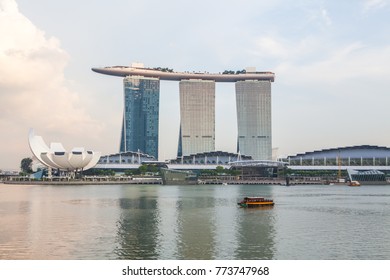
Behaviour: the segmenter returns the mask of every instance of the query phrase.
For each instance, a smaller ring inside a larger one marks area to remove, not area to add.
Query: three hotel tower
[[[140,151],[158,158],[159,105],[160,80],[174,80],[179,81],[180,100],[180,126],[178,148],[178,157],[199,153],[215,151],[215,82],[234,82],[236,94],[237,125],[238,129],[237,150],[240,154],[250,156],[256,160],[272,160],[271,107],[271,84],[274,80],[274,74],[270,72],[257,72],[252,69],[237,73],[221,74],[174,72],[169,69],[153,68],[145,68],[141,65],[132,65],[132,67],[121,66],[101,68],[93,68],[92,70],[99,73],[124,77],[124,108],[120,148],[120,152],[133,151]]]

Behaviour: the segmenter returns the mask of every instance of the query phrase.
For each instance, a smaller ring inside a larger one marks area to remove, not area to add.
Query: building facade
[[[93,72],[120,77],[125,77],[125,108],[123,121],[120,151],[141,151],[158,158],[158,117],[159,87],[159,80],[179,81],[180,93],[180,127],[178,151],[178,156],[187,156],[192,154],[205,153],[215,151],[215,83],[219,82],[230,83],[236,83],[236,101],[238,129],[237,151],[242,155],[250,156],[255,160],[272,160],[271,113],[271,84],[275,78],[275,74],[271,72],[258,72],[254,67],[236,71],[226,70],[221,73],[197,72],[177,72],[172,69],[159,67],[155,68],[148,68],[138,63],[131,66],[118,66],[99,68],[92,68]]]
[[[238,134],[237,149],[241,154],[252,156],[254,160],[272,160],[272,150],[271,105],[271,81],[251,81],[240,81],[236,82],[236,104],[237,112]]]
[[[158,78],[135,76],[129,76],[124,78],[124,107],[122,129],[121,135],[120,152],[135,151],[140,151],[156,158],[158,158],[158,142],[159,120],[159,100],[160,82]]]
[[[178,156],[185,156],[199,153],[215,151],[215,81],[199,80],[184,80],[179,82],[180,96],[180,128],[179,139]]]
[[[305,168],[310,169],[332,169],[336,170],[340,168],[345,169],[370,170],[368,169],[390,170],[390,148],[386,147],[369,145],[361,145],[357,146],[341,147],[325,149],[302,153],[296,155],[290,156],[283,160],[292,168],[305,170]]]

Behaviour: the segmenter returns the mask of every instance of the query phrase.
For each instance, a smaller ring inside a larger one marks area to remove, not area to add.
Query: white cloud
[[[289,55],[290,51],[287,44],[280,39],[272,37],[273,36],[263,36],[265,37],[261,37],[256,40],[256,49],[255,53],[259,56],[269,57],[270,56],[272,57],[285,58]]]
[[[365,12],[372,10],[379,9],[383,8],[388,5],[388,0],[365,0],[363,3],[363,8]]]
[[[11,0],[3,0],[1,1],[0,2],[0,10],[1,12],[6,10],[11,11],[16,11],[17,9],[17,5],[15,1]]]
[[[287,80],[294,79],[296,82],[308,84],[322,84],[326,85],[335,84],[353,79],[362,79],[359,81],[374,81],[387,80],[386,75],[390,70],[390,47],[382,47],[372,48],[365,46],[358,42],[343,46],[339,46],[328,51],[325,57],[303,64],[291,63],[289,68],[285,69]],[[291,72],[291,76],[286,74]]]
[[[390,46],[370,46],[358,41],[343,44],[330,41],[326,38],[308,36],[297,41],[290,39],[273,36],[264,36],[256,39],[255,49],[250,52],[261,59],[273,58],[274,64],[274,70],[280,75],[285,75],[283,81],[287,83],[293,82],[302,84],[329,83],[334,83],[352,78],[363,78],[376,81],[380,79],[387,80],[386,73],[390,72]]]
[[[332,24],[332,20],[329,14],[327,9],[321,6],[316,5],[316,2],[314,2],[314,7],[306,6],[303,8],[306,14],[307,20],[309,24],[313,24],[317,25],[322,26],[325,24],[325,26],[329,26]]]
[[[321,10],[321,17],[323,21],[324,21],[326,25],[331,25],[332,23],[332,21],[328,14],[327,10],[323,8]]]
[[[68,54],[61,48],[59,40],[53,37],[48,38],[44,32],[40,30],[28,19],[20,13],[15,0],[0,0],[0,128],[2,132],[2,144],[0,148],[0,167],[18,167],[21,158],[31,156],[27,142],[27,135],[29,127],[34,127],[41,136],[53,136],[55,141],[60,141],[71,146],[84,145],[90,148],[93,142],[102,130],[102,125],[93,120],[83,108],[78,94],[67,87],[67,82],[64,76],[64,69],[69,59]]]
[[[300,151],[322,148],[360,144],[383,145],[388,146],[390,137],[386,129],[386,119],[390,118],[390,113],[387,109],[390,99],[388,92],[390,81],[387,76],[390,71],[390,45],[376,45],[360,41],[339,42],[330,40],[328,36],[310,36],[295,40],[291,38],[268,35],[257,39],[256,49],[252,52],[258,61],[268,60],[274,63],[272,71],[276,73],[276,79],[273,85],[273,104],[275,108],[273,118],[273,144],[281,148],[281,153],[290,154]]]

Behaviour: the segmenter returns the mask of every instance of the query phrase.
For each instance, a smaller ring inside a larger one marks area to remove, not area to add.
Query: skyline
[[[312,150],[365,144],[390,147],[390,134],[387,127],[390,82],[386,75],[390,72],[390,22],[386,19],[390,8],[389,1],[372,0],[343,3],[336,1],[248,1],[244,4],[231,1],[199,1],[195,3],[179,1],[114,1],[109,3],[86,1],[80,3],[73,0],[62,3],[20,0],[0,0],[0,127],[2,134],[0,145],[0,169],[19,169],[21,158],[33,156],[28,147],[28,131],[31,126],[49,141],[63,143],[67,148],[75,145],[88,146],[104,155],[117,152],[120,139],[123,99],[122,79],[98,76],[89,69],[103,65],[121,65],[138,60],[148,66],[168,67],[178,70],[218,72],[254,67],[261,71],[271,71],[277,76],[272,86],[272,146],[279,149],[279,155],[291,155]],[[176,158],[177,138],[180,122],[178,85],[171,82],[161,82],[160,128],[166,136],[160,138],[161,159]],[[216,88],[216,150],[235,152],[237,132],[234,85],[218,84]],[[215,13],[221,6],[224,5],[224,13]]]
[[[237,153],[251,157],[256,160],[272,160],[271,105],[271,83],[274,82],[275,76],[273,72],[259,72],[253,67],[238,71],[226,71],[222,73],[196,72],[177,72],[172,69],[157,67],[146,67],[141,63],[132,63],[131,67],[127,66],[109,66],[101,68],[91,68],[92,71],[105,75],[124,77],[124,117],[122,129],[121,152],[130,151],[141,151],[153,156],[157,159],[158,141],[159,112],[159,86],[161,80],[179,81],[180,119],[178,150],[177,156],[188,156],[194,154],[212,152],[216,151],[215,146],[215,83],[220,82],[226,82],[235,83],[237,122],[238,126],[237,137]],[[155,85],[151,87],[150,80],[154,80]],[[133,81],[127,85],[129,80]]]

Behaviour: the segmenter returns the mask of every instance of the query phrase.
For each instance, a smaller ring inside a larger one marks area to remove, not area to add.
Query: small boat
[[[238,205],[244,208],[260,207],[267,206],[273,206],[274,204],[273,200],[271,199],[266,199],[263,197],[245,197],[242,201],[238,202]]]
[[[354,181],[350,181],[348,184],[349,186],[354,187],[362,185],[357,181],[355,179]]]

